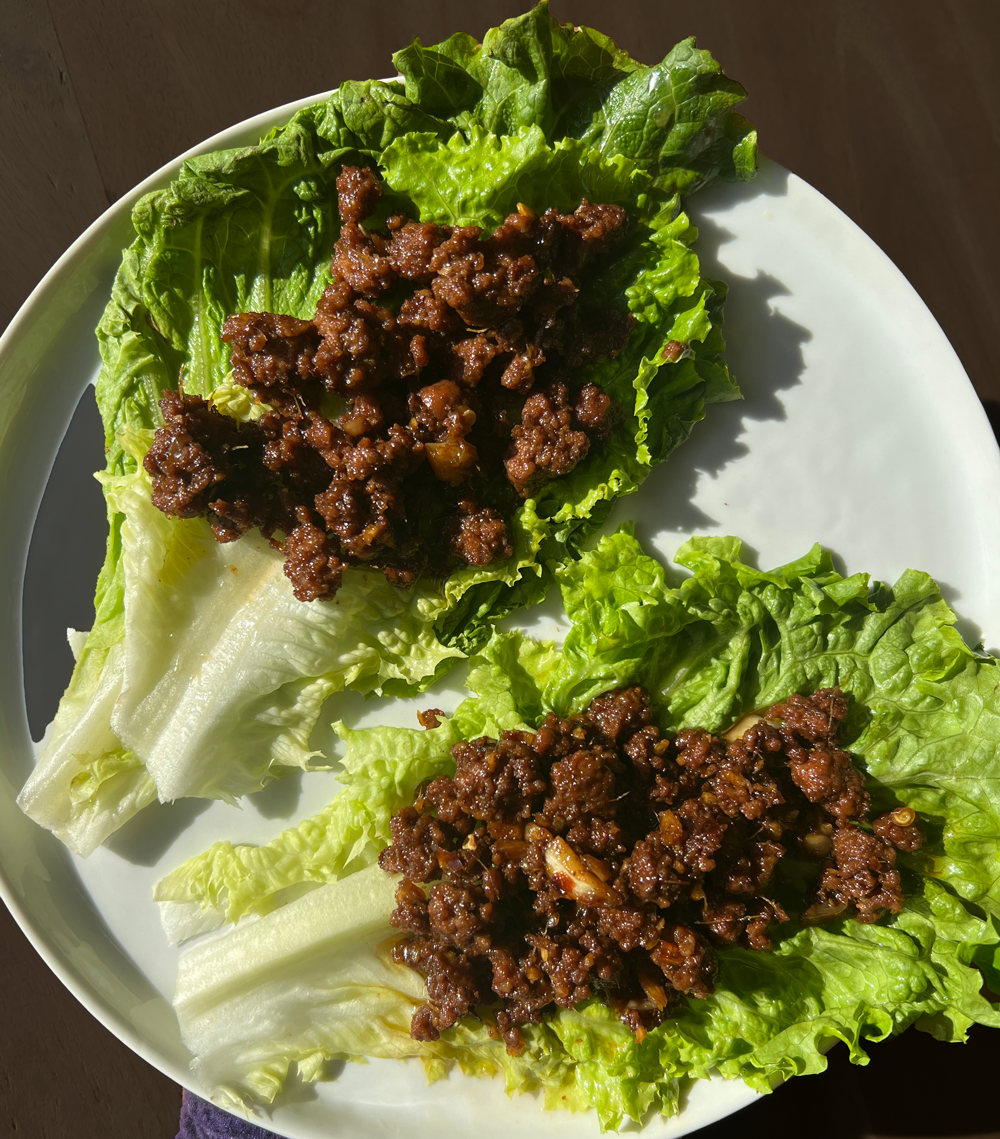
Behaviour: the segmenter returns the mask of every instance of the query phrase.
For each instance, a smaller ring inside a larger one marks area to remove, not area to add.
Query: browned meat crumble
[[[808,924],[847,914],[868,923],[903,906],[895,849],[916,850],[924,840],[913,809],[904,807],[867,822],[870,803],[863,776],[837,741],[848,703],[838,688],[772,706],[741,735],[721,738],[696,729],[663,736],[652,722],[648,694],[635,686],[597,697],[582,716],[561,719],[550,714],[535,733],[512,731],[455,745],[455,778],[439,777],[392,820],[392,841],[379,858],[385,872],[403,874],[391,922],[408,934],[394,949],[395,959],[425,976],[428,1001],[413,1014],[411,1034],[430,1041],[471,1011],[488,1021],[515,1055],[524,1045],[518,1026],[596,995],[611,1007],[640,1039],[688,997],[704,997],[714,990],[717,945],[770,950],[769,927],[789,919],[776,895],[784,855],[814,865],[815,885],[799,919]],[[420,722],[435,727],[441,712],[432,710]]]
[[[221,337],[230,345],[234,379],[269,409],[258,421],[239,425],[195,395],[167,391],[160,403],[164,421],[143,464],[153,479],[153,501],[164,513],[185,518],[205,515],[218,541],[232,541],[256,526],[267,537],[284,534],[285,571],[301,601],[333,596],[346,566],[362,564],[383,570],[391,583],[406,588],[421,571],[444,572],[458,563],[483,567],[513,554],[507,520],[519,501],[547,480],[571,471],[609,432],[613,411],[609,397],[593,383],[571,392],[566,371],[622,352],[631,319],[611,310],[586,310],[579,300],[624,233],[627,215],[620,206],[583,202],[572,215],[520,207],[487,238],[478,226],[446,227],[390,215],[384,233],[367,224],[383,193],[374,171],[346,166],[337,181],[341,227],[332,262],[333,283],[323,293],[311,322],[271,313],[244,313],[228,317]],[[332,420],[320,411],[328,393],[350,400],[344,413]]]

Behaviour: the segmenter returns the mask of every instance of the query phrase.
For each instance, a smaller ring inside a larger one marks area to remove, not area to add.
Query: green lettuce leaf
[[[435,47],[424,48],[418,41],[392,57],[404,80],[406,100],[467,134],[478,127],[498,136],[514,135],[535,126],[549,139],[580,139],[604,157],[623,155],[643,168],[667,194],[692,191],[719,178],[742,180],[753,175],[757,140],[749,124],[732,110],[746,97],[742,87],[725,76],[709,52],[697,49],[693,38],[680,42],[661,63],[652,67],[637,63],[605,36],[589,28],[557,23],[542,4],[486,33],[482,45],[461,32]],[[443,122],[436,130],[444,138],[452,133]]]
[[[838,685],[855,700],[846,727],[846,744],[863,762],[882,802],[908,804],[940,824],[940,836],[913,862],[989,913],[1000,916],[1000,670],[996,659],[970,650],[955,629],[956,618],[928,574],[908,570],[892,588],[859,574],[844,578],[833,569],[830,555],[818,546],[796,561],[765,574],[741,562],[737,538],[691,539],[675,557],[694,574],[678,587],[668,588],[662,569],[624,529],[600,542],[593,554],[559,569],[565,606],[574,624],[555,668],[543,679],[543,707],[561,712],[582,709],[593,696],[621,683],[642,683],[657,695],[661,725],[671,730],[692,726],[723,730],[745,713],[798,693]]]
[[[717,992],[703,1002],[692,1002],[675,1024],[650,1033],[665,1068],[702,1076],[714,1067],[727,1077],[739,1076],[764,1092],[782,1078],[824,1070],[826,1048],[833,1039],[845,1042],[855,1063],[868,1063],[863,1041],[877,1042],[913,1024],[943,1040],[962,1041],[973,1022],[1000,1027],[1000,1013],[981,995],[982,977],[969,963],[976,947],[996,942],[993,927],[968,912],[940,883],[926,877],[911,888],[904,911],[889,923],[867,926],[849,920],[831,927],[802,929],[784,936],[771,954],[735,949],[720,955],[722,973]]]
[[[159,902],[173,904],[166,912],[172,940],[178,941],[222,922],[235,922],[248,913],[266,914],[295,887],[328,883],[371,864],[390,839],[390,819],[401,807],[412,802],[419,785],[438,775],[455,772],[449,748],[463,736],[451,719],[432,731],[384,727],[376,737],[369,732],[349,730],[342,724],[333,725],[347,747],[338,776],[343,789],[320,814],[286,830],[264,846],[218,842],[205,853],[190,859],[157,884],[155,896]]]
[[[146,803],[191,795],[234,799],[297,767],[317,762],[309,738],[325,697],[345,686],[386,695],[414,694],[488,640],[498,618],[545,596],[557,565],[575,558],[617,498],[636,490],[651,469],[687,437],[708,403],[739,396],[722,360],[722,285],[701,279],[692,229],[676,195],[717,178],[751,177],[753,138],[731,109],[743,94],[705,53],[683,43],[656,69],[638,65],[599,33],[557,24],[542,5],[488,33],[482,47],[461,34],[432,49],[415,43],[397,57],[404,83],[347,83],[254,146],[190,158],[171,185],[140,200],[133,213],[136,240],[126,251],[98,332],[103,364],[96,391],[106,435],[109,542],[95,602],[96,617],[54,728],[21,800],[26,812],[86,854]],[[345,161],[379,165],[385,178],[382,212],[404,208],[422,217],[494,227],[520,200],[572,210],[584,196],[626,205],[634,224],[592,301],[634,315],[635,329],[619,359],[580,371],[574,382],[599,381],[622,409],[614,434],[590,459],[519,506],[512,523],[514,558],[486,569],[469,567],[399,594],[375,574],[350,570],[335,603],[299,604],[281,574],[280,555],[252,536],[216,549],[203,522],[167,520],[152,508],[141,460],[159,420],[158,398],[179,384],[240,419],[255,415],[253,404],[232,383],[220,329],[231,312],[268,310],[308,318],[330,278],[330,256],[339,229],[334,182]],[[671,337],[689,345],[683,359],[666,364],[661,351]]]
[[[637,1041],[607,1008],[593,1000],[531,1027],[524,1054],[511,1058],[471,1019],[441,1039],[449,1052],[421,1052],[432,1077],[456,1061],[472,1075],[503,1071],[509,1091],[543,1090],[549,1107],[595,1108],[604,1129],[643,1118],[652,1107],[667,1115],[677,1112],[686,1081],[718,1072],[766,1091],[786,1077],[823,1070],[830,1042],[844,1041],[854,1062],[867,1063],[866,1046],[913,1025],[943,1040],[963,1040],[973,1022],[1000,1027],[1000,1011],[981,991],[998,973],[1000,818],[1000,661],[968,649],[954,628],[955,618],[928,575],[908,570],[892,588],[859,574],[843,578],[822,548],[766,573],[742,562],[737,538],[692,539],[676,556],[690,577],[670,576],[623,528],[557,571],[571,627],[562,646],[539,643],[519,632],[498,633],[470,663],[467,698],[449,722],[431,732],[400,737],[401,728],[376,728],[349,734],[354,757],[344,790],[324,813],[264,847],[230,848],[220,872],[209,853],[182,866],[157,887],[160,900],[216,907],[221,897],[240,899],[228,915],[285,910],[272,878],[256,875],[254,859],[287,858],[280,884],[350,882],[356,865],[370,865],[388,831],[339,829],[351,810],[404,801],[420,779],[452,769],[444,751],[449,740],[534,727],[547,712],[580,712],[594,696],[620,684],[642,683],[651,693],[656,719],[669,731],[695,725],[723,731],[747,712],[825,686],[840,685],[852,700],[844,734],[880,809],[904,802],[926,818],[929,844],[915,855],[900,854],[906,897],[903,913],[869,926],[848,919],[805,929],[794,920],[779,928],[773,952],[721,949],[718,990]],[[359,1031],[355,1052],[342,1025],[326,1056],[394,1055],[399,1042],[375,1041]],[[297,964],[289,961],[266,997],[277,1023],[301,983]],[[244,1103],[254,1102],[256,1082],[252,1067],[233,1065],[225,1077]],[[289,837],[312,827],[319,832],[303,856]],[[410,757],[423,737],[422,755],[436,757],[418,773]],[[365,854],[353,867],[340,852],[361,841]],[[238,925],[222,939],[240,935],[250,946],[255,925]],[[246,974],[237,985],[243,997],[259,990]],[[397,1003],[394,1024],[403,1021],[410,997]],[[322,845],[331,852],[327,864],[317,865],[314,854]],[[197,969],[207,974],[211,957],[203,956]],[[399,774],[392,773],[395,754],[403,756]],[[275,1056],[291,1055],[272,1039]]]

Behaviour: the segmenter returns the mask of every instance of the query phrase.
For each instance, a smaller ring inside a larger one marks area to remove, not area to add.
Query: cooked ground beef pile
[[[580,299],[623,235],[627,217],[621,206],[583,203],[570,215],[521,207],[485,239],[479,226],[446,227],[389,215],[385,232],[365,226],[383,193],[377,175],[368,168],[345,167],[337,182],[341,227],[332,262],[333,283],[323,293],[312,321],[268,313],[244,313],[227,318],[221,335],[232,347],[233,378],[269,409],[257,422],[238,424],[195,395],[167,391],[160,403],[164,421],[143,464],[153,479],[153,501],[164,513],[184,518],[207,516],[218,541],[232,541],[256,526],[267,537],[284,534],[285,571],[302,601],[332,597],[351,563],[381,568],[392,583],[406,587],[424,569],[442,573],[460,563],[483,566],[513,554],[507,519],[519,501],[548,479],[567,473],[610,431],[612,401],[593,383],[571,391],[568,372],[588,362],[615,357],[626,343],[631,319],[615,311],[587,309]],[[334,421],[319,411],[327,392],[350,401]]]
[[[687,997],[711,994],[717,969],[714,947],[740,945],[757,950],[770,949],[769,927],[789,919],[776,896],[790,860],[816,877],[799,919],[807,923],[849,914],[866,923],[902,908],[896,849],[916,850],[924,840],[913,809],[902,807],[866,823],[870,802],[862,775],[836,741],[848,704],[838,688],[774,705],[740,736],[727,740],[696,729],[665,737],[652,723],[648,694],[635,686],[597,697],[582,716],[564,720],[550,714],[535,733],[512,731],[455,745],[456,776],[438,778],[392,820],[392,841],[379,858],[384,871],[402,874],[392,923],[409,934],[393,948],[395,959],[425,975],[428,1001],[413,1014],[413,1038],[431,1041],[473,1009],[495,1028],[513,1054],[523,1046],[518,1025],[540,1020],[546,1010],[597,996],[611,1006],[640,1039]]]

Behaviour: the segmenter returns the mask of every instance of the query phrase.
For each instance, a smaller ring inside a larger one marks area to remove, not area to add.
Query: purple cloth
[[[222,1110],[184,1090],[177,1139],[275,1139],[274,1133]]]

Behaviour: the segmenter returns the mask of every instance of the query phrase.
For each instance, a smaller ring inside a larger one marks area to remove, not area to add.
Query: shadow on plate
[[[27,715],[33,740],[41,739],[72,673],[74,662],[67,641],[66,628],[88,629],[94,620],[94,584],[104,559],[107,529],[106,510],[102,492],[92,473],[104,466],[103,429],[92,389],[88,387],[79,401],[49,477],[32,534],[25,574],[22,608],[24,684]]]
[[[283,1086],[281,1091],[267,1108],[262,1109],[269,1120],[274,1110],[297,1103],[306,1103],[318,1099],[317,1081],[307,1081],[299,1075],[297,1067],[293,1065]],[[330,1060],[324,1066],[320,1082],[336,1081],[346,1068],[346,1062],[342,1060]],[[262,1119],[261,1126],[267,1126]]]
[[[707,515],[695,502],[701,478],[715,478],[731,463],[745,457],[750,449],[742,439],[747,421],[782,421],[788,418],[780,394],[800,384],[804,366],[803,346],[812,338],[810,332],[775,309],[773,299],[791,294],[781,281],[759,270],[754,277],[743,277],[727,269],[722,259],[725,244],[735,235],[707,219],[699,223],[700,236],[697,246],[704,276],[725,281],[729,286],[723,329],[727,344],[726,360],[743,394],[743,400],[707,406],[705,421],[695,425],[690,438],[650,475],[640,495],[616,504],[608,524],[612,529],[627,517],[635,518],[637,535],[645,544],[658,533],[671,532],[685,535],[722,524],[722,520]]]
[[[760,200],[764,198],[779,198],[787,196],[789,173],[786,169],[765,155],[760,154],[757,174],[750,182],[718,182],[709,188],[698,191],[690,211],[692,216],[730,208],[745,202]]]
[[[145,866],[154,866],[177,839],[191,824],[195,818],[210,807],[214,800],[198,798],[187,798],[168,804],[155,802],[141,811],[106,840],[105,846],[118,856],[136,865]]]
[[[275,780],[259,791],[245,797],[245,801],[252,806],[264,819],[289,819],[296,813],[302,793],[303,781],[303,770],[294,768],[289,774]]]
[[[962,598],[962,593],[958,588],[940,580],[935,579],[943,598],[956,614],[957,618],[955,628],[969,646],[974,648],[983,646],[983,630],[979,625],[967,617],[963,616],[959,604]],[[1000,651],[996,648],[991,648],[986,651],[995,656],[1000,655]]]

